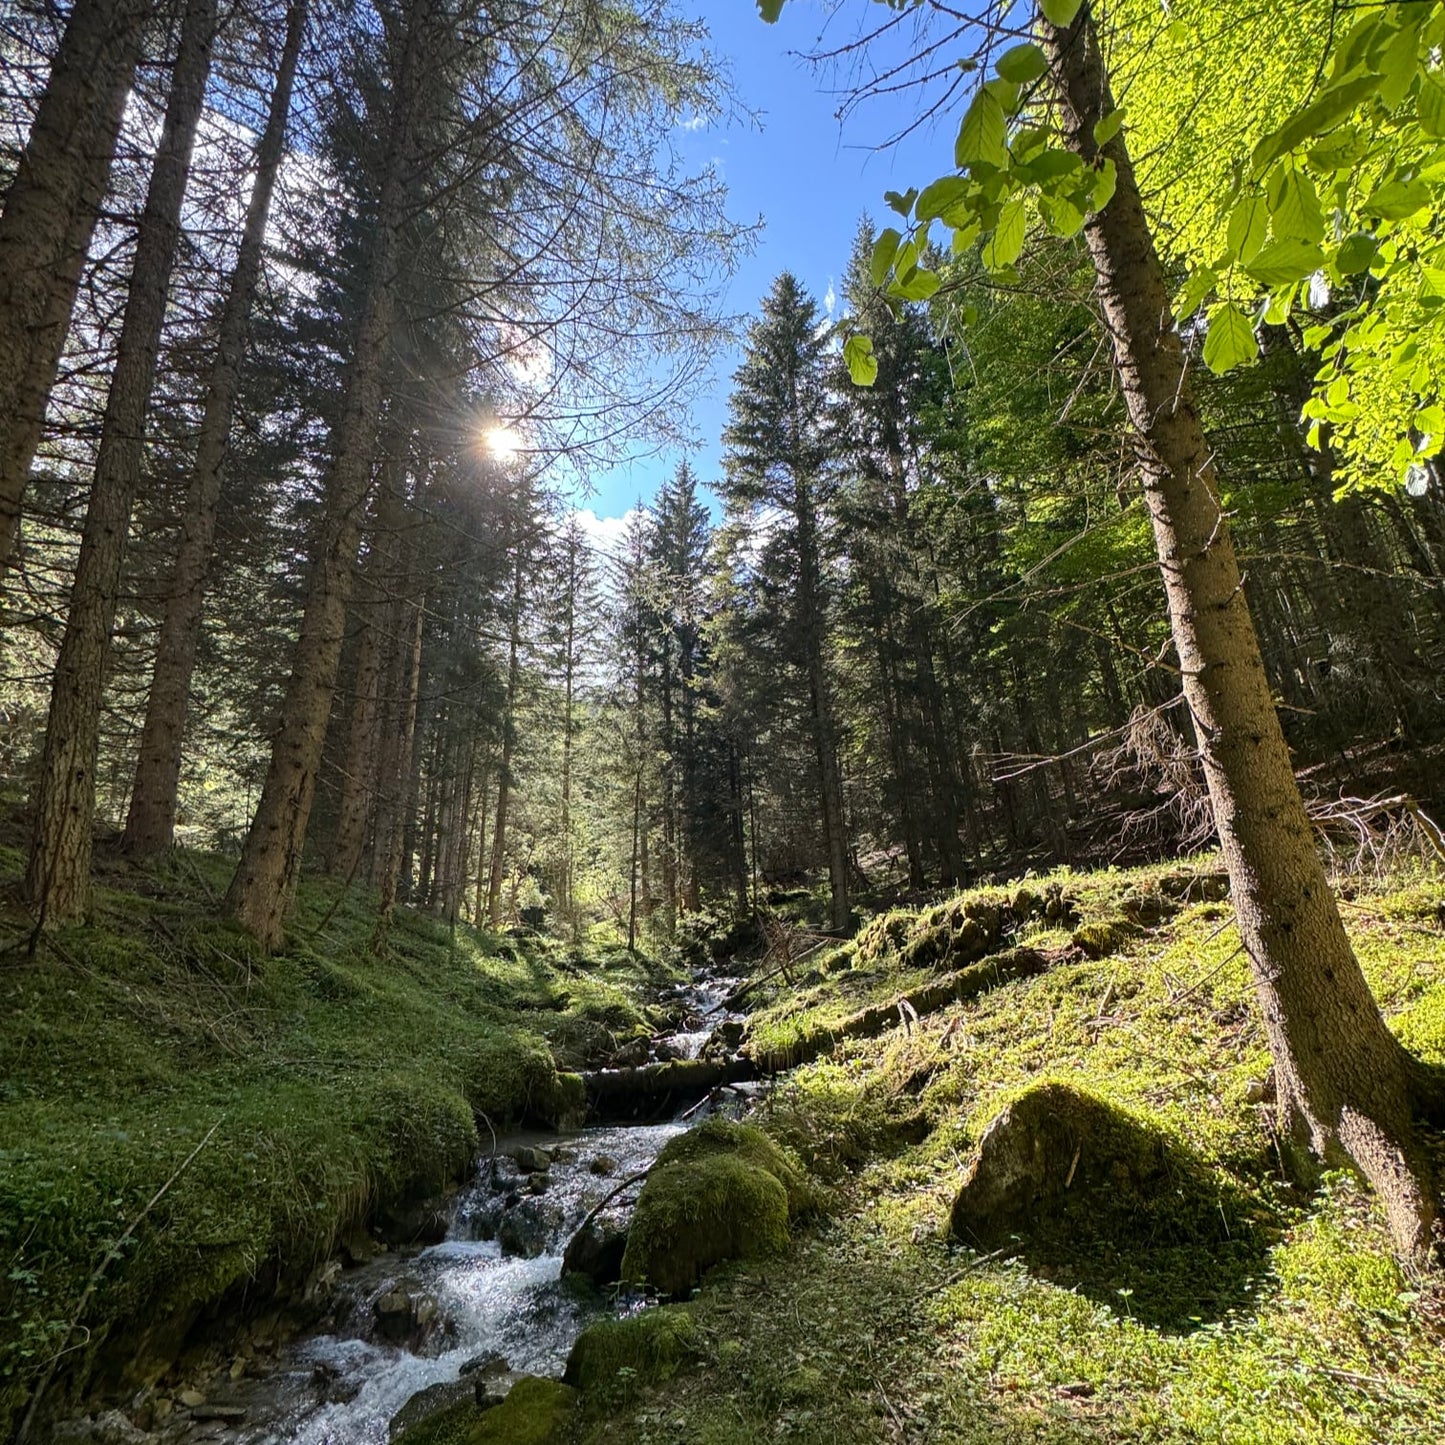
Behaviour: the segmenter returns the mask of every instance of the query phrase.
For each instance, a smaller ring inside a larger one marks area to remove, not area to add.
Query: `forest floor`
[[[640,1361],[586,1396],[582,1435],[588,1443],[735,1445],[762,1440],[948,1442],[952,1445],[1147,1441],[1357,1445],[1441,1440],[1445,1409],[1445,1340],[1435,1317],[1392,1261],[1379,1212],[1351,1178],[1332,1174],[1307,1196],[1285,1182],[1269,1123],[1267,1054],[1231,915],[1210,859],[1185,866],[1028,879],[1030,891],[1059,884],[1067,916],[1017,921],[992,941],[1037,949],[1047,968],[873,1037],[848,1041],[775,1087],[761,1121],[834,1189],[834,1215],[778,1260],[717,1269],[691,1303],[695,1360],[657,1370]],[[977,1254],[949,1238],[950,1209],[985,1126],[1006,1104],[1045,1079],[1080,1087],[1164,1135],[1176,1162],[1173,1191],[1146,1208],[1102,1206],[1067,1227]],[[852,943],[820,958],[796,987],[764,992],[748,1036],[754,1050],[795,1047],[963,961],[948,955],[967,910],[994,932],[1008,917],[1013,890],[982,890],[935,910],[878,919]],[[1365,970],[1397,1033],[1422,1056],[1445,1064],[1445,879],[1424,873],[1343,886],[1343,909]]]
[[[1270,1126],[1268,1056],[1215,859],[1181,865],[1045,877],[884,915],[755,992],[746,1048],[775,1062],[811,1058],[767,1088],[758,1121],[805,1162],[830,1201],[822,1221],[799,1228],[786,1254],[716,1269],[684,1310],[686,1350],[629,1361],[588,1385],[565,1438],[591,1445],[901,1442],[971,1445],[1214,1441],[1240,1445],[1440,1441],[1445,1408],[1445,1347],[1438,1321],[1394,1264],[1373,1203],[1343,1174],[1306,1196],[1287,1183]],[[575,1118],[579,1085],[564,1072],[662,1026],[645,1001],[680,972],[602,947],[583,955],[545,940],[483,935],[401,912],[379,957],[371,949],[373,899],[322,881],[305,885],[288,951],[268,959],[216,917],[226,861],[180,851],[152,869],[107,864],[90,927],[57,933],[29,956],[21,914],[0,914],[0,999],[0,1433],[57,1350],[98,1374],[162,1362],[193,1322],[278,1288],[304,1295],[308,1272],[384,1205],[404,1232],[407,1210],[460,1177],[489,1125]],[[1167,1143],[1171,1188],[1143,1208],[1125,1199],[977,1253],[949,1237],[950,1210],[986,1126],[1005,1106],[1045,1080],[1085,1089]],[[1341,903],[1368,977],[1398,1034],[1419,1055],[1445,1064],[1445,879],[1423,871],[1344,883]],[[942,978],[972,997],[897,1012],[900,996],[922,1001]],[[0,849],[0,881],[18,877],[20,855]],[[65,1368],[52,1389],[64,1397],[88,1371]]]
[[[400,910],[380,956],[371,949],[375,899],[324,880],[304,884],[288,950],[268,958],[216,913],[232,865],[222,858],[179,851],[152,868],[105,863],[89,926],[54,932],[27,954],[28,921],[20,910],[0,909],[0,1439],[9,1438],[22,1402],[58,1351],[63,1364],[50,1395],[62,1398],[89,1375],[158,1372],[201,1310],[271,1289],[303,1295],[308,1273],[382,1206],[405,1232],[408,1209],[463,1177],[487,1127],[580,1118],[581,1082],[559,1071],[659,1025],[639,1007],[667,971],[615,949],[593,954],[586,965],[561,945],[482,934]],[[18,850],[0,848],[0,889],[12,894],[24,863]]]

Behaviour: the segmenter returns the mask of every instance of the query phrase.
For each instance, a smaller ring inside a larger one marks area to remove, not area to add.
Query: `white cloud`
[[[695,114],[690,116],[679,124],[679,129],[688,132],[695,132],[705,129],[710,122],[705,115]]]
[[[619,517],[600,517],[590,508],[575,509],[574,515],[595,552],[601,557],[614,556],[628,528],[641,513],[642,509],[634,507]]]
[[[837,297],[831,276],[823,300],[825,309],[830,319],[833,318],[837,301]]]

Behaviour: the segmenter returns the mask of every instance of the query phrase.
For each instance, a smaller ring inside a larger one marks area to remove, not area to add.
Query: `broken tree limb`
[[[788,1046],[757,1051],[751,1056],[760,1075],[774,1074],[816,1059],[845,1040],[878,1036],[899,1025],[899,1018],[920,1017],[977,996],[1002,984],[1044,972],[1051,964],[1047,956],[1030,948],[1008,949],[961,970],[908,991],[856,1013],[838,1025],[805,1033]]]
[[[716,1087],[757,1079],[759,1071],[753,1060],[736,1057],[723,1060],[682,1060],[628,1068],[598,1070],[581,1075],[587,1095],[589,1117],[622,1118],[651,1114],[669,1100],[704,1094]]]

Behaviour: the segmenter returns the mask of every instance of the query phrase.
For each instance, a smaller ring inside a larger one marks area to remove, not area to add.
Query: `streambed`
[[[584,1326],[603,1315],[646,1306],[642,1299],[607,1299],[561,1274],[566,1244],[596,1205],[622,1181],[646,1169],[666,1142],[705,1115],[705,1108],[666,1122],[590,1128],[569,1135],[515,1134],[490,1142],[472,1179],[453,1197],[445,1239],[425,1249],[393,1251],[342,1272],[331,1284],[322,1324],[275,1352],[238,1355],[232,1369],[166,1399],[170,1412],[151,1411],[150,1434],[138,1430],[132,1439],[164,1445],[386,1445],[391,1421],[420,1393],[464,1399],[482,1382],[521,1374],[560,1375],[572,1345]],[[715,979],[680,988],[670,1001],[687,1020],[680,1031],[654,1041],[659,1057],[695,1058],[724,1014],[718,1010],[737,980]],[[624,1220],[638,1191],[627,1189],[604,1213]],[[96,1442],[109,1437],[96,1433],[71,1437]]]

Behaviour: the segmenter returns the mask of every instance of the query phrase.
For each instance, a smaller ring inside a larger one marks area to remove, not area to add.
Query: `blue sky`
[[[874,103],[841,127],[836,115],[840,97],[827,92],[838,80],[809,67],[799,54],[850,39],[860,21],[877,21],[886,11],[856,2],[842,6],[832,19],[821,0],[791,0],[777,25],[765,25],[758,17],[754,0],[680,0],[679,9],[707,20],[713,49],[731,64],[740,103],[758,113],[760,129],[736,125],[684,133],[678,141],[685,157],[701,162],[715,160],[729,189],[728,213],[740,222],[762,218],[764,227],[755,250],[733,277],[726,304],[730,312],[752,314],[778,272],[790,268],[822,305],[830,284],[836,287],[859,219],[865,212],[884,225],[883,192],[929,181],[950,166],[954,118],[922,129],[895,148],[879,155],[869,148],[912,119],[914,97]],[[594,478],[595,493],[580,504],[602,518],[619,517],[640,499],[647,501],[679,458],[670,453]],[[702,443],[690,456],[705,483],[718,475],[727,393],[738,358],[735,349],[719,356],[692,421]]]

